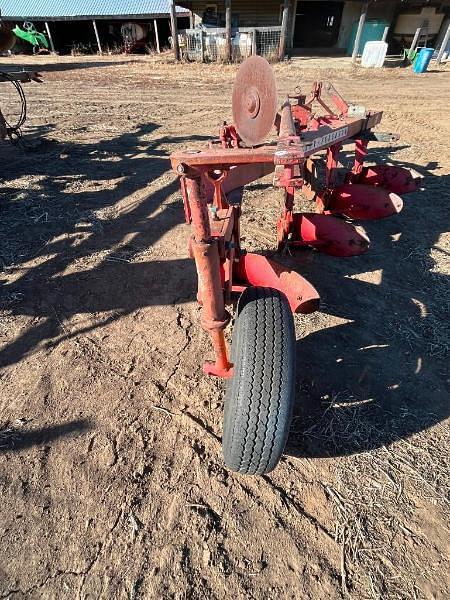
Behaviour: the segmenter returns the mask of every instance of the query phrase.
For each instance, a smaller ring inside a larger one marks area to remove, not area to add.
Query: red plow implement
[[[210,334],[215,360],[204,364],[205,373],[229,379],[225,400],[223,446],[225,461],[229,468],[242,473],[259,474],[271,471],[279,461],[288,435],[294,397],[295,363],[295,338],[292,313],[311,313],[319,308],[319,294],[307,280],[281,263],[256,254],[248,253],[241,247],[240,232],[243,187],[273,172],[273,185],[280,190],[281,209],[276,228],[278,250],[283,252],[296,246],[310,246],[321,252],[338,257],[356,256],[368,250],[370,241],[364,231],[351,221],[380,219],[400,213],[403,206],[401,195],[417,189],[420,179],[418,174],[397,166],[364,166],[370,140],[388,142],[397,141],[398,135],[371,131],[381,120],[383,113],[367,110],[363,106],[348,104],[329,83],[315,83],[309,99],[299,93],[286,98],[279,110],[275,79],[271,67],[263,58],[255,56],[246,60],[239,69],[233,89],[233,125],[223,123],[218,138],[201,151],[180,151],[171,155],[172,167],[180,177],[186,220],[193,227],[189,250],[196,263],[198,278],[198,300],[202,306],[201,325]],[[230,304],[234,293],[240,293],[230,354],[224,334],[231,317],[225,307]],[[339,164],[340,152],[347,143],[355,146],[354,167],[342,174]],[[315,205],[315,212],[295,212],[295,198],[298,193]],[[274,142],[265,141],[272,130],[278,135]]]

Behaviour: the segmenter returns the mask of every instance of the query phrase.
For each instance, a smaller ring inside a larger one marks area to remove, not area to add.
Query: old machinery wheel
[[[294,399],[295,367],[295,333],[292,313],[285,295],[274,289],[263,287],[249,287],[242,293],[238,306],[238,314],[233,331],[232,358],[234,365],[234,375],[227,385],[224,413],[223,452],[226,465],[234,471],[246,474],[263,474],[272,471],[278,464],[286,443],[291,422]]]

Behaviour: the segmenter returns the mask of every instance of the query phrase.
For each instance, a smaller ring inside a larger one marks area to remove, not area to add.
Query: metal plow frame
[[[419,183],[418,175],[400,167],[381,166],[365,167],[369,140],[396,142],[398,134],[375,133],[371,130],[381,122],[382,113],[346,103],[331,84],[316,82],[308,99],[300,93],[287,97],[273,120],[278,136],[276,143],[261,143],[246,148],[239,133],[240,121],[246,137],[254,142],[266,137],[267,120],[261,117],[260,110],[272,111],[273,94],[268,66],[261,65],[261,84],[253,73],[247,87],[245,73],[250,71],[245,62],[238,75],[239,87],[233,90],[233,113],[238,122],[233,125],[223,124],[218,138],[202,151],[179,151],[171,155],[172,167],[180,178],[186,219],[192,226],[193,234],[190,241],[190,252],[195,261],[198,275],[198,299],[202,306],[201,326],[209,332],[216,360],[204,364],[205,373],[227,378],[233,376],[233,366],[230,361],[224,331],[231,318],[225,308],[231,301],[233,292],[242,292],[245,287],[255,285],[278,289],[285,294],[293,312],[308,313],[318,309],[319,295],[312,285],[300,275],[277,262],[263,256],[247,253],[241,248],[240,231],[241,201],[244,186],[270,173],[274,173],[274,186],[281,190],[282,208],[277,224],[278,249],[283,250],[292,246],[311,246],[327,254],[342,257],[356,256],[368,250],[370,241],[364,231],[348,219],[378,219],[397,214],[404,206],[399,194],[415,191]],[[344,144],[355,144],[354,167],[346,173],[344,182],[338,182],[339,154]],[[299,191],[316,202],[316,212],[294,213],[295,194]],[[319,153],[325,154],[325,170],[323,180],[317,178],[312,157]],[[319,116],[314,113],[314,105],[319,105],[323,114]],[[328,93],[326,102],[322,94],[324,90]],[[252,130],[252,117],[256,121]]]

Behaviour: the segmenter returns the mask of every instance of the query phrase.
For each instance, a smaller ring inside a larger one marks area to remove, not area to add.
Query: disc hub
[[[252,118],[256,118],[259,112],[261,103],[257,88],[251,87],[248,91],[246,97],[246,101],[245,99],[248,115]]]

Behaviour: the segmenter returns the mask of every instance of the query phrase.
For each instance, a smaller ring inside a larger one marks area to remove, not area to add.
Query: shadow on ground
[[[3,273],[14,274],[14,283],[0,278],[1,303],[10,315],[32,317],[32,324],[0,350],[0,365],[13,365],[38,347],[94,329],[145,306],[181,303],[194,297],[195,268],[191,259],[132,261],[138,255],[154,248],[163,235],[183,221],[182,207],[166,201],[179,188],[176,178],[168,175],[167,147],[189,140],[167,137],[147,142],[143,138],[158,129],[158,124],[149,124],[110,140],[81,144],[56,142],[42,137],[45,132],[35,132],[43,142],[30,150],[2,145],[0,151],[4,172],[1,191],[0,258]],[[443,196],[449,177],[438,177],[439,165],[431,162],[425,170],[391,159],[392,147],[372,150],[371,159],[415,168],[424,175],[424,190],[405,197],[405,210],[397,217],[364,224],[373,243],[369,252],[361,257],[338,259],[307,250],[294,259],[285,258],[316,286],[322,298],[322,312],[344,319],[342,324],[311,333],[298,341],[298,386],[297,408],[287,453],[300,456],[334,456],[366,451],[406,437],[440,422],[449,415],[445,361],[448,346],[448,278],[433,269],[434,261],[430,254],[447,225],[448,204]],[[78,313],[96,315],[92,325],[66,332],[63,321]],[[162,177],[161,184],[146,192],[147,185]],[[31,179],[29,185],[24,185],[24,174]]]
[[[116,66],[127,64],[132,64],[138,62],[137,60],[113,61],[89,61],[91,60],[76,62],[52,62],[42,63],[42,64],[34,62],[27,64],[27,56],[23,55],[23,62],[20,66],[15,63],[11,63],[5,62],[0,64],[0,71],[13,72],[26,70],[30,71],[47,72],[53,72],[91,68],[98,68]]]
[[[33,318],[34,322],[0,351],[0,366],[12,365],[34,350],[42,342],[50,343],[55,336],[72,337],[81,331],[66,332],[63,321],[76,313],[97,314],[113,310],[114,315],[82,331],[90,330],[142,307],[154,304],[170,304],[188,300],[194,293],[195,268],[188,258],[168,262],[153,259],[132,262],[136,255],[152,249],[161,237],[184,220],[182,206],[166,203],[170,195],[178,190],[177,178],[166,173],[170,168],[167,151],[159,146],[183,143],[184,138],[162,137],[147,143],[141,139],[157,130],[158,124],[148,124],[114,139],[82,144],[56,141],[44,137],[50,130],[36,131],[25,140],[25,148],[4,144],[0,149],[0,159],[5,167],[1,188],[0,263],[3,273],[14,276],[13,284],[0,276],[1,307],[14,316],[26,315]],[[155,185],[152,192],[147,191],[149,184],[162,177],[161,185]]]
[[[57,425],[36,429],[28,429],[18,426],[7,427],[0,430],[0,454],[8,452],[13,452],[23,450],[33,446],[46,444],[64,437],[71,436],[87,432],[92,428],[91,421],[84,419],[80,419]]]
[[[450,221],[448,202],[445,196],[450,177],[439,177],[439,163],[431,163],[425,168],[391,159],[392,148],[377,148],[371,150],[370,159],[378,163],[385,162],[416,169],[423,175],[423,190],[404,196],[404,211],[397,216],[380,221],[363,223],[372,242],[367,254],[349,259],[337,259],[307,250],[298,255],[301,267],[292,260],[292,264],[318,289],[322,300],[321,311],[345,320],[339,325],[323,329],[299,339],[297,345],[298,364],[297,405],[287,453],[296,456],[327,457],[363,452],[386,445],[428,428],[448,417],[450,412],[448,382],[448,351],[450,340],[448,302],[449,277],[433,268],[436,264],[430,252],[445,253],[437,242]]]

